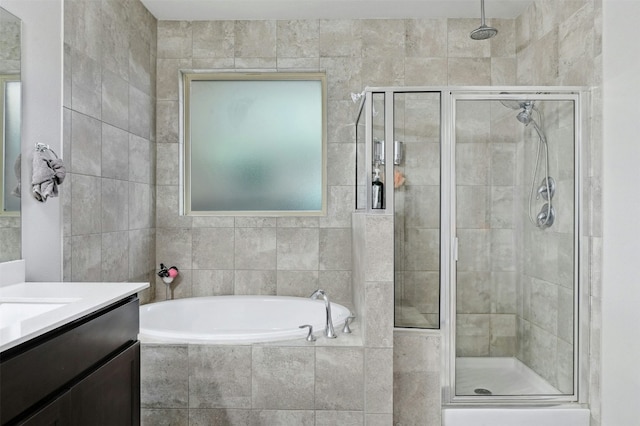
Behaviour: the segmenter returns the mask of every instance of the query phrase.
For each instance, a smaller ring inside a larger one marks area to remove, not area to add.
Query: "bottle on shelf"
[[[384,185],[380,178],[380,168],[375,168],[374,172],[375,172],[372,184],[372,209],[384,209]]]

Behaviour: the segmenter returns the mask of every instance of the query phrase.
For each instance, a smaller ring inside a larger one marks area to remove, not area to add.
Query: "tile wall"
[[[19,21],[11,20],[5,20],[3,19],[0,26],[0,75],[5,75],[20,74],[21,65],[20,36],[21,26]],[[0,262],[21,259],[21,220],[20,216],[16,216],[0,215],[0,240],[3,242],[0,245]],[[7,163],[12,167],[7,173],[13,173],[13,163]]]
[[[509,84],[515,82],[515,49],[504,44],[504,39],[479,45],[466,41],[468,30],[477,23],[472,19],[384,20],[231,21],[160,21],[158,25],[157,139],[157,257],[158,261],[177,265],[183,273],[172,290],[175,297],[221,294],[276,294],[305,296],[321,286],[338,302],[350,304],[351,262],[351,213],[354,208],[355,123],[358,105],[351,100],[351,93],[360,93],[364,86],[468,84],[472,85]],[[328,216],[319,218],[309,217],[186,217],[178,215],[179,179],[179,101],[178,82],[180,69],[243,70],[325,70],[328,83]],[[500,26],[506,38],[514,40],[514,21],[500,21]],[[156,299],[164,299],[167,294],[163,285],[157,285]],[[299,247],[298,255],[284,254],[287,246]]]
[[[357,305],[367,297],[384,296],[384,286],[369,282],[370,293],[351,295],[350,284],[357,272],[352,270],[351,215],[354,203],[352,165],[355,161],[353,125],[356,110],[349,93],[361,91],[364,85],[382,85],[599,84],[601,0],[553,3],[539,0],[517,21],[491,22],[503,35],[486,43],[469,42],[467,33],[478,25],[476,20],[363,20],[159,22],[156,62],[155,21],[137,1],[65,1],[65,25],[65,158],[69,159],[70,196],[64,198],[65,280],[114,280],[147,278],[156,261],[179,265],[183,274],[173,291],[175,296],[254,293],[308,295],[313,288],[324,287],[340,301]],[[178,69],[327,70],[329,85],[328,161],[329,215],[323,218],[269,218],[241,217],[193,218],[178,215]],[[601,241],[599,184],[601,176],[600,162],[589,163],[587,208],[588,242],[582,252],[591,263],[592,339],[591,399],[594,425],[599,424],[598,400],[599,364],[599,264]],[[209,410],[192,416],[257,416],[263,420],[293,415],[301,425],[310,418],[303,410],[266,409],[253,413]],[[287,262],[287,268],[278,268],[278,254],[289,244],[301,246],[314,262]],[[600,144],[599,95],[597,87],[593,95],[591,157],[598,158]],[[350,409],[324,410],[314,420],[329,423],[338,418],[359,420],[363,414],[351,413]],[[193,357],[194,370],[208,356],[176,346],[177,356]],[[361,359],[369,349],[340,348],[349,359]],[[314,363],[321,363],[329,349],[317,348]],[[170,388],[168,397],[183,401],[185,396]],[[174,415],[184,408],[168,413],[150,411],[145,415]],[[370,416],[388,421],[389,411]],[[189,367],[179,361],[170,374]],[[156,293],[157,300],[166,297],[163,286]],[[257,397],[255,403],[266,406],[268,402]],[[400,339],[393,352],[403,350]],[[256,357],[265,356],[261,349],[256,349]],[[279,350],[268,349],[270,358]],[[516,47],[507,43],[515,38]]]
[[[64,155],[67,171],[63,192],[64,281],[150,281],[155,262],[155,162],[156,20],[138,0],[65,0],[64,5],[64,146]]]
[[[294,425],[346,424],[364,424],[366,401],[384,401],[386,406],[391,407],[391,395],[386,393],[387,389],[365,391],[365,358],[371,369],[392,362],[361,346],[320,346],[325,339],[319,338],[315,345],[304,342],[283,342],[277,345],[249,345],[241,346],[219,345],[160,345],[146,344],[142,346],[142,425],[267,425],[271,424]],[[345,338],[341,335],[333,343],[344,344]]]
[[[580,248],[581,276],[583,291],[588,290],[590,311],[583,313],[583,325],[589,332],[589,338],[583,340],[580,351],[588,356],[588,366],[583,371],[583,381],[588,384],[588,389],[581,389],[588,400],[591,411],[591,426],[600,426],[600,348],[602,277],[602,159],[602,0],[585,0],[557,2],[542,0],[536,0],[516,21],[517,77],[517,85],[541,84],[586,86],[592,88],[588,119],[590,143],[584,145],[582,150],[583,174],[581,199],[583,244]]]
[[[521,198],[518,250],[520,257],[519,261],[517,326],[518,332],[517,357],[562,392],[569,393],[573,391],[574,313],[574,169],[574,111],[571,102],[551,102],[538,102],[541,117],[537,120],[544,120],[544,131],[547,137],[549,150],[550,174],[557,184],[552,203],[556,213],[553,225],[545,230],[532,226],[527,215],[531,180],[538,150],[538,136],[533,129],[527,126],[525,139],[518,144],[519,161],[525,163],[518,166]],[[532,212],[534,216],[543,209],[544,199],[532,200]],[[544,176],[544,162],[545,157],[541,156],[540,171],[535,183],[536,191]]]
[[[456,356],[515,356],[517,339],[516,326],[516,297],[518,261],[516,249],[519,193],[517,189],[517,156],[516,143],[522,136],[522,127],[516,119],[513,111],[494,101],[458,101],[456,115],[456,218],[459,256],[457,264],[457,297]]]
[[[582,232],[587,238],[580,249],[582,269],[581,283],[590,290],[591,311],[583,314],[583,325],[591,334],[577,350],[590,355],[582,377],[590,389],[582,389],[582,397],[586,396],[592,411],[592,425],[599,425],[600,340],[601,248],[601,204],[600,181],[602,177],[601,159],[601,106],[600,95],[601,1],[586,1],[570,2],[537,1],[515,22],[515,61],[492,59],[496,70],[512,69],[517,75],[515,81],[506,81],[501,84],[536,85],[581,85],[593,88],[588,121],[589,125],[590,143],[583,146],[582,217]],[[523,299],[528,309],[528,318],[549,319],[545,313],[550,305],[558,307],[561,313],[553,316],[554,323],[549,322],[547,329],[554,329],[557,337],[549,340],[554,343],[550,353],[535,355],[538,360],[549,358],[567,366],[571,362],[562,355],[571,349],[560,350],[562,345],[569,346],[567,306],[566,278],[571,278],[556,258],[552,264],[553,273],[566,280],[544,282],[543,289],[533,290],[536,285],[529,285],[527,291],[530,297]],[[495,293],[480,292],[471,287],[470,297],[465,297],[464,303],[471,303],[475,297],[486,304],[506,309],[509,334],[503,335],[512,351],[520,349],[513,344],[520,339],[532,339],[531,334],[514,335],[514,322],[525,323],[522,314],[525,304],[514,304],[514,294],[499,291]],[[566,391],[568,382],[563,368],[543,374]],[[512,154],[500,150],[506,146],[496,146],[490,149],[490,157],[495,160],[501,157],[507,164],[514,159]],[[555,127],[550,130],[553,137],[566,137],[567,128],[563,128],[561,115],[555,115]],[[559,235],[556,248],[559,257],[569,257],[571,248],[561,242],[567,239]],[[481,339],[483,347],[492,348],[492,333],[489,319],[489,326]],[[419,406],[440,397],[435,390],[419,399]],[[397,338],[394,345],[394,353],[399,353],[411,344]],[[491,218],[484,218],[492,226],[504,220],[494,214],[498,210],[491,208]],[[464,199],[458,201],[470,207],[488,198],[472,197],[466,204]],[[531,281],[531,277],[511,276],[508,281]],[[400,393],[394,393],[394,404],[402,404]],[[499,185],[491,190],[492,198],[499,189],[513,191]],[[533,251],[536,247],[532,238],[525,238]],[[555,161],[565,155],[565,151],[555,153]],[[509,238],[513,244],[524,244],[517,238]],[[560,226],[567,225],[566,217],[560,217]],[[400,381],[397,368],[394,375],[394,383]],[[545,289],[552,290],[551,299],[547,299]],[[461,217],[462,222],[473,221],[472,217]],[[511,260],[518,264],[524,260],[517,257]],[[513,271],[501,271],[501,274],[513,275]],[[516,189],[515,197],[519,199],[521,191]],[[518,129],[511,129],[511,134],[518,134]],[[516,172],[516,182],[523,178]],[[475,285],[482,284],[482,280],[474,280]],[[526,290],[518,284],[519,293]],[[565,193],[570,181],[565,180]],[[491,198],[493,206],[497,206],[495,199]],[[478,338],[478,333],[474,332],[471,337]],[[500,200],[508,203],[509,197]],[[501,282],[497,279],[492,286]],[[491,130],[497,130],[494,123]],[[516,150],[522,147],[510,146]],[[517,170],[524,168],[519,164]],[[532,291],[537,294],[531,298]],[[511,263],[501,264],[508,267]]]
[[[441,426],[441,396],[442,392],[441,377],[441,339],[437,331],[426,330],[395,330],[394,336],[393,383],[393,398],[394,424],[406,425]]]
[[[156,300],[163,300],[171,291],[174,297],[200,296],[222,294],[270,294],[307,296],[317,287],[325,288],[334,300],[352,306],[366,318],[365,333],[365,355],[371,346],[388,358],[393,345],[392,337],[380,338],[390,332],[393,322],[393,306],[386,306],[384,315],[367,316],[367,308],[393,299],[393,265],[386,271],[392,274],[383,280],[366,276],[365,271],[381,267],[377,259],[392,260],[393,253],[368,260],[355,259],[363,250],[351,250],[364,244],[357,235],[377,232],[368,218],[359,224],[351,220],[354,207],[355,123],[358,105],[353,103],[350,93],[359,93],[366,86],[423,85],[469,85],[514,84],[516,80],[515,55],[515,20],[494,21],[504,36],[479,44],[468,39],[468,32],[477,26],[477,19],[384,20],[241,21],[162,21],[158,22],[157,141],[157,261],[177,265],[181,270],[180,278],[171,289],[157,283]],[[319,218],[299,217],[185,217],[179,215],[179,73],[180,69],[298,71],[326,70],[328,85],[328,216]],[[366,416],[380,417],[385,425],[391,423],[391,404],[381,413],[364,412]],[[439,390],[431,389],[425,396],[439,401]],[[381,384],[393,377],[389,371],[381,375]],[[292,246],[300,248],[295,256],[284,248]],[[407,184],[419,184],[413,173]],[[416,163],[412,166],[417,173],[421,165]],[[360,262],[366,267],[351,269]],[[385,240],[380,240],[378,248],[384,246]],[[404,387],[404,381],[394,385]],[[287,263],[280,260],[287,255]],[[357,283],[364,283],[359,291]]]
[[[0,18],[2,25],[0,28],[0,74],[19,74],[21,69],[21,25],[20,21],[11,15],[5,16],[6,11],[3,11]]]

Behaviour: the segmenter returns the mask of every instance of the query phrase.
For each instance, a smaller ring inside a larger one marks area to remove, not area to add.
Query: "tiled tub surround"
[[[358,335],[346,337],[341,334],[334,341],[320,338],[314,343],[309,343],[303,338],[292,341],[269,344],[237,345],[173,345],[143,344],[141,354],[142,376],[142,424],[152,426],[161,424],[184,425],[311,425],[364,424],[365,404],[377,404],[381,399],[386,407],[391,405],[388,390],[367,383],[371,374],[391,361],[390,350],[364,348]]]
[[[348,287],[357,318],[353,324],[351,335],[342,334],[339,329],[337,339],[320,338],[312,344],[302,338],[290,341],[248,345],[142,344],[142,424],[151,425],[297,425],[392,425],[393,395],[393,219],[390,215],[369,215],[357,213],[353,215],[353,252],[354,283]]]

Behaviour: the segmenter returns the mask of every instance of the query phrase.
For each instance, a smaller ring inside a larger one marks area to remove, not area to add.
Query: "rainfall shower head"
[[[495,36],[498,32],[498,30],[492,27],[487,26],[485,23],[484,0],[481,0],[481,23],[480,27],[474,30],[470,33],[470,37],[474,40],[485,40]]]
[[[474,40],[485,40],[490,38],[494,36],[498,33],[497,29],[482,24],[480,27],[474,30],[470,33],[470,37]]]

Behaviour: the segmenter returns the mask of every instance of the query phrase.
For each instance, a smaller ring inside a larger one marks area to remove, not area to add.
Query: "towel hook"
[[[55,158],[58,158],[57,154],[51,149],[49,145],[41,143],[36,143],[35,146],[35,150],[38,152],[42,152],[47,151],[51,153]]]
[[[50,146],[42,143],[40,143],[39,142],[35,144],[35,150],[41,152],[46,150],[50,150]]]

